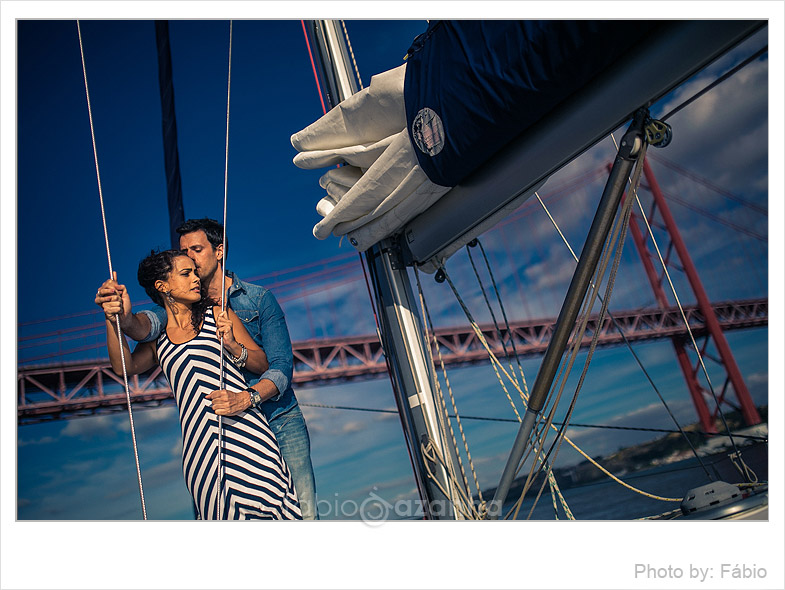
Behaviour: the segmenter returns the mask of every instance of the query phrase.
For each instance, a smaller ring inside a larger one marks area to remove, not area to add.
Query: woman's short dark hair
[[[158,280],[167,280],[174,267],[173,262],[175,258],[186,255],[177,250],[165,250],[161,251],[151,250],[150,254],[139,263],[137,275],[138,281],[152,301],[160,306],[165,307],[163,295],[156,289],[155,284]],[[197,333],[200,329],[206,309],[215,303],[207,296],[207,286],[202,282],[201,287],[201,300],[193,304],[191,309],[192,315],[192,324]]]

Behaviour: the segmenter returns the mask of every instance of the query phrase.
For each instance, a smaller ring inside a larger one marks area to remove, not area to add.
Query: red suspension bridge
[[[634,239],[654,294],[653,303],[625,311],[616,311],[599,326],[595,316],[589,323],[583,344],[587,347],[596,332],[599,347],[666,338],[672,341],[704,429],[712,431],[712,416],[705,403],[706,392],[698,385],[698,367],[686,360],[687,324],[695,337],[704,339],[704,353],[710,342],[721,352],[716,361],[726,369],[728,378],[720,393],[720,402],[742,410],[749,424],[760,420],[743,383],[735,381],[734,360],[725,356],[724,332],[768,325],[768,299],[761,297],[710,303],[675,226],[667,227],[670,214],[665,201],[679,205],[750,240],[765,243],[768,239],[750,226],[728,220],[679,197],[662,194],[649,168],[644,186],[653,193],[652,208],[646,216],[652,225],[662,227],[668,236],[665,264],[685,272],[698,303],[684,306],[683,311],[669,302],[662,287],[663,276],[654,272],[646,237],[636,224],[631,225]],[[294,335],[294,384],[318,383],[379,377],[387,370],[379,339],[372,331],[373,315],[357,255],[353,252],[303,266],[247,279],[253,282],[261,281],[273,291],[285,309]],[[85,359],[83,355],[103,349],[105,326],[97,311],[19,325],[17,394],[18,422],[24,424],[120,411],[127,407],[123,379],[114,375],[106,359]],[[503,326],[486,323],[478,325],[492,353],[501,359],[512,353],[525,357],[544,353],[556,318],[532,319],[532,298],[525,298],[519,270],[509,275],[507,287],[522,298],[522,314],[530,319],[512,321]],[[470,326],[435,329],[433,349],[434,359],[438,351],[447,366],[488,362],[488,352]],[[129,379],[131,401],[138,406],[156,406],[171,399],[171,390],[158,368]],[[561,183],[542,198],[553,208],[562,199],[601,179],[605,169],[601,167]],[[655,158],[666,167],[758,215],[765,216],[766,211],[661,158]],[[509,245],[504,233],[512,225],[528,219],[539,205],[531,201],[489,233],[500,237],[507,258],[518,247]],[[43,332],[21,334],[49,321],[83,323],[86,316],[94,321]],[[325,336],[332,329],[341,334],[341,320],[356,330],[368,330],[366,335]],[[341,301],[330,298],[313,310],[308,297],[333,291]],[[347,293],[365,303],[346,303]],[[665,226],[656,221],[657,211],[663,216]],[[729,386],[736,398],[736,403],[726,394]],[[311,337],[297,339],[303,331]]]
[[[122,378],[115,375],[108,361],[78,361],[69,363],[24,366],[18,369],[18,419],[20,424],[77,417],[96,413],[122,411],[126,408],[126,397]],[[378,337],[374,335],[331,339],[317,339],[294,343],[295,372],[293,381],[298,384],[376,377],[387,371]],[[582,345],[588,346],[595,331],[599,333],[599,345],[604,346],[661,338],[684,338],[688,334],[679,310],[671,308],[632,311],[614,314],[598,327],[596,317],[591,320]],[[493,354],[504,359],[512,341],[519,356],[541,355],[546,349],[556,318],[548,320],[516,322],[498,331],[493,324],[479,326]],[[445,364],[454,366],[488,361],[488,353],[471,327],[436,330],[435,337]],[[714,304],[713,308],[724,330],[766,326],[768,321],[768,301],[762,299]],[[172,397],[171,391],[158,366],[151,371],[129,378],[130,393],[133,404],[157,406]],[[697,336],[706,336],[705,319],[695,305],[684,309],[691,331]]]

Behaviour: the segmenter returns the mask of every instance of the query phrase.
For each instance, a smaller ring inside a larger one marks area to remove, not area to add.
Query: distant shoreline
[[[651,441],[624,448],[606,456],[593,459],[616,476],[621,477],[695,457],[690,446],[680,433],[670,433]],[[740,416],[735,413],[729,414],[726,419],[736,446],[742,453],[744,460],[753,470],[761,481],[768,478],[768,442],[767,405],[759,408],[763,420],[761,424],[751,427],[743,427]],[[734,476],[742,477],[727,457],[732,446],[727,435],[720,434],[709,437],[699,432],[700,425],[696,423],[683,428],[702,461],[713,469],[721,479],[734,483]],[[561,489],[568,489],[605,481],[609,478],[587,459],[575,465],[555,468],[553,474]],[[514,479],[507,497],[520,496],[528,474]],[[528,493],[536,493],[545,476],[541,471],[536,477]],[[483,497],[493,497],[496,487],[483,490]],[[759,440],[762,435],[767,440]]]

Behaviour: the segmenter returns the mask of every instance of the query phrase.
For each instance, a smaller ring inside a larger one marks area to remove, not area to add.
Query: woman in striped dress
[[[220,389],[221,335],[225,354],[223,390],[242,391],[248,388],[237,365],[244,366],[250,371],[262,374],[267,368],[267,357],[250,336],[237,316],[229,309],[223,312],[203,292],[192,260],[178,251],[169,250],[151,254],[139,264],[138,279],[152,300],[166,309],[168,318],[166,329],[154,343],[140,343],[131,354],[126,339],[121,338],[128,376],[138,374],[160,364],[173,392],[178,409],[183,439],[183,471],[187,488],[192,496],[200,519],[301,519],[301,513],[290,474],[263,413],[253,405],[232,415],[218,416],[213,405],[214,393]],[[121,376],[123,371],[120,345],[114,323],[116,314],[122,313],[122,285],[116,285],[116,295],[103,304],[107,322],[107,341],[113,370]]]

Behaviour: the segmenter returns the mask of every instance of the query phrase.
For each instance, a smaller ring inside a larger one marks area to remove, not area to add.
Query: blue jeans
[[[268,422],[275,435],[283,457],[289,468],[297,494],[304,519],[309,520],[314,520],[318,519],[316,500],[315,480],[310,455],[310,440],[305,421],[298,405],[291,409],[278,415]]]

